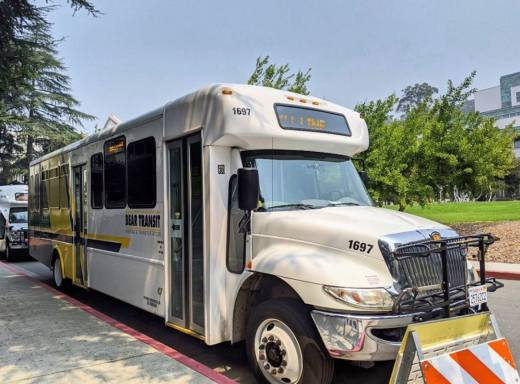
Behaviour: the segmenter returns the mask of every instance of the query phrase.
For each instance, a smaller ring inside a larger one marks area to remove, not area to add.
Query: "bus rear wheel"
[[[256,376],[260,382],[272,384],[328,384],[332,381],[334,370],[334,362],[321,345],[321,341],[311,322],[309,312],[303,305],[295,300],[285,300],[277,299],[264,302],[254,308],[247,324],[246,337],[246,345],[248,358]]]

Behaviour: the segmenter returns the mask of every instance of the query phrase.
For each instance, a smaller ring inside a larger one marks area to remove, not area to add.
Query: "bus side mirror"
[[[246,211],[252,211],[258,207],[259,195],[259,179],[258,170],[254,168],[240,168],[237,173],[238,177],[238,204],[240,209]]]
[[[360,172],[359,170],[359,175],[365,186],[368,186],[368,183],[369,181],[367,172],[365,170],[361,170]]]

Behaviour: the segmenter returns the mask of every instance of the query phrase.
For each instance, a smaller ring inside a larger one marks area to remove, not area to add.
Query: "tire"
[[[67,290],[70,286],[70,281],[67,279],[63,277],[62,270],[63,270],[60,257],[55,257],[53,261],[52,275],[53,275],[52,281],[54,286],[58,289],[61,290]]]
[[[8,262],[13,262],[15,259],[14,255],[14,251],[10,248],[9,242],[6,242],[5,255],[5,260]]]
[[[297,300],[285,299],[273,299],[262,303],[253,309],[246,328],[246,346],[249,362],[259,382],[273,384],[328,384],[332,382],[334,371],[334,362],[322,345],[321,339],[312,323],[308,308]]]

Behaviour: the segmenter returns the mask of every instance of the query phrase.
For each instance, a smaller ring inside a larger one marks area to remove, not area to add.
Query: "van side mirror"
[[[252,211],[258,207],[259,195],[259,179],[258,170],[255,168],[240,168],[237,173],[238,177],[238,204],[240,209],[246,211]]]
[[[365,170],[361,170],[360,172],[359,170],[359,175],[365,186],[367,187],[369,181],[367,172]]]

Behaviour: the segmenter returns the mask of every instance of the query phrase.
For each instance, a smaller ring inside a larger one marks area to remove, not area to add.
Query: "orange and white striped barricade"
[[[494,317],[490,312],[476,314],[409,325],[405,333],[392,373],[390,384],[520,384],[518,371],[507,342],[501,335]]]

